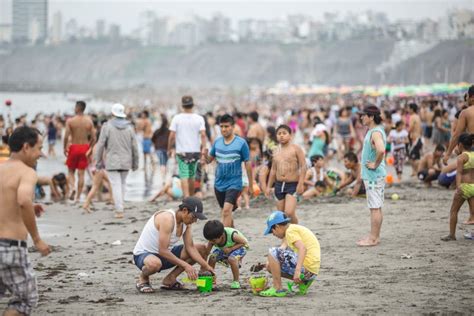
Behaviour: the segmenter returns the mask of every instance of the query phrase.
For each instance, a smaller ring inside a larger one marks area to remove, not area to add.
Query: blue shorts
[[[297,263],[298,255],[289,248],[283,249],[279,247],[273,247],[269,249],[270,255],[280,263],[281,272],[287,275],[293,277]],[[309,271],[306,271],[304,267],[302,267],[301,274],[302,272],[305,276],[304,280],[306,281],[317,278],[315,277],[317,276]]]
[[[178,199],[179,199],[183,196],[183,192],[181,188],[177,187],[173,187],[172,190],[172,192],[173,198]]]
[[[247,249],[245,247],[241,247],[241,248],[235,250],[228,254],[225,254],[223,250],[218,248],[215,248],[210,256],[215,258],[217,262],[227,262],[227,260],[231,257],[238,259],[236,260],[241,260],[246,254],[247,253]]]
[[[439,185],[449,188],[456,178],[456,171],[452,171],[454,172],[446,173],[441,173],[438,178],[438,181]]]
[[[161,166],[165,166],[167,165],[168,157],[167,152],[168,151],[159,149],[160,150],[156,150],[156,154],[159,161],[159,165]]]
[[[175,264],[172,263],[167,260],[158,254],[150,253],[146,252],[138,255],[133,255],[133,260],[136,266],[141,270],[143,269],[144,263],[145,258],[149,256],[149,255],[153,255],[161,260],[162,264],[161,268],[158,272],[169,269],[175,267]],[[175,245],[171,250],[171,251],[176,257],[180,258],[184,245]]]
[[[143,151],[144,154],[148,154],[151,153],[152,142],[151,139],[143,139],[142,143]]]

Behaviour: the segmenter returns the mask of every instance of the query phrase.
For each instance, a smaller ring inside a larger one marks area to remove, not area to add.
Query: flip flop
[[[250,269],[251,272],[259,272],[263,270],[266,266],[266,264],[262,263],[257,263],[253,265],[252,265]]]
[[[153,293],[155,292],[153,288],[151,286],[149,282],[145,282],[147,283],[136,284],[136,288],[140,293],[144,294],[148,294]]]
[[[160,289],[170,291],[181,291],[186,290],[183,284],[177,281],[174,284],[170,285],[162,285],[160,288]]]

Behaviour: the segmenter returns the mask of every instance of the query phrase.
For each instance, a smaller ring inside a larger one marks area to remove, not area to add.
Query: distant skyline
[[[290,14],[306,14],[312,16],[317,20],[321,20],[324,12],[338,12],[343,15],[352,12],[356,13],[369,10],[386,13],[390,20],[403,19],[416,19],[429,18],[436,19],[445,15],[448,10],[458,8],[465,8],[474,10],[474,0],[433,0],[429,1],[419,0],[415,1],[403,0],[379,1],[371,0],[359,1],[355,0],[335,1],[322,0],[288,2],[276,1],[253,1],[249,0],[237,1],[228,0],[214,1],[164,1],[160,0],[148,1],[132,1],[102,0],[98,1],[84,0],[49,0],[49,16],[51,21],[54,13],[61,11],[64,22],[73,18],[77,20],[79,24],[89,27],[94,27],[96,20],[103,19],[110,23],[119,24],[126,35],[139,26],[139,14],[144,11],[151,10],[155,12],[160,16],[171,16],[179,18],[184,18],[198,15],[207,18],[211,17],[214,13],[219,12],[231,18],[234,22],[240,19],[251,18],[269,19],[276,18],[283,18]],[[0,21],[8,21],[10,17],[7,12],[12,0],[0,0]]]

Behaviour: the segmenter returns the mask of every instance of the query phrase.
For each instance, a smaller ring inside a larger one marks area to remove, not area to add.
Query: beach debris
[[[401,257],[401,259],[412,259],[412,255],[408,254],[402,254]]]
[[[87,278],[89,275],[88,274],[84,272],[81,272],[76,275],[80,278]]]
[[[122,242],[119,240],[117,240],[113,242],[112,241],[111,245],[116,246],[122,245]]]
[[[474,234],[471,232],[467,232],[464,234],[464,238],[467,239],[474,240]]]

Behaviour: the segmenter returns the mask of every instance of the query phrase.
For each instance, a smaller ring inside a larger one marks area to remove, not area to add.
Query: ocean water
[[[30,121],[37,113],[50,114],[56,113],[63,114],[74,114],[75,101],[82,100],[86,101],[87,106],[86,110],[101,111],[106,111],[110,108],[112,104],[111,102],[95,99],[91,95],[83,94],[57,93],[36,93],[14,92],[4,92],[0,91],[0,114],[4,115],[5,118],[8,113],[11,113],[13,119],[26,113]],[[10,100],[13,104],[9,107],[5,105],[5,100]]]

